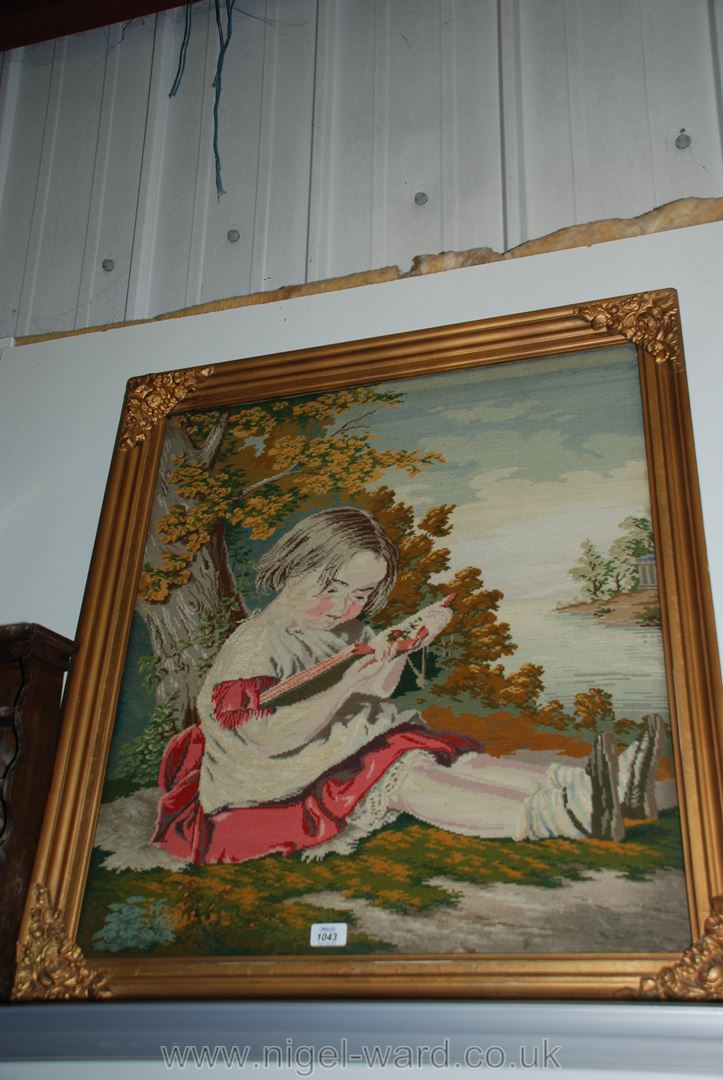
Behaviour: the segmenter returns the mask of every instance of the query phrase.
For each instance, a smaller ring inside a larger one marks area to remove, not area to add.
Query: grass
[[[402,914],[418,914],[456,905],[460,900],[454,889],[429,884],[431,878],[443,877],[454,882],[488,885],[501,883],[557,889],[567,881],[582,881],[593,871],[608,870],[631,880],[646,880],[655,870],[683,867],[677,812],[667,811],[656,821],[629,823],[624,842],[553,840],[526,842],[486,840],[457,836],[404,817],[366,839],[353,856],[330,856],[320,862],[304,863],[299,856],[274,855],[242,864],[189,868],[176,873],[161,870],[112,872],[101,868],[102,855],[94,851],[77,941],[87,956],[107,955],[92,940],[105,923],[109,905],[142,896],[149,905],[165,900],[175,939],[169,944],[158,943],[141,952],[131,943],[121,955],[294,955],[316,953],[309,945],[310,923],[340,921],[349,924],[347,955],[389,951],[392,947],[367,935],[355,926],[354,916],[341,907],[319,907],[300,898],[316,892],[335,893],[342,899],[362,899],[380,908]]]

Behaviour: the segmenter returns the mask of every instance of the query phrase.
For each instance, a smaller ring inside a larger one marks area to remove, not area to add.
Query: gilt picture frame
[[[723,739],[720,672],[708,579],[677,294],[660,291],[132,379],[128,384],[82,614],[57,764],[18,947],[15,1000],[74,998],[442,997],[720,999],[723,946]],[[291,679],[290,698],[263,698]],[[337,668],[332,635],[349,654]],[[552,894],[560,922],[548,925]]]

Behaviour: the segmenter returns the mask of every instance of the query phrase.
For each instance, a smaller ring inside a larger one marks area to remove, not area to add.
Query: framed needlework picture
[[[82,617],[59,758],[19,948],[16,999],[65,997],[462,996],[586,998],[721,997],[723,864],[720,681],[701,520],[677,296],[670,290],[132,379],[125,399]]]

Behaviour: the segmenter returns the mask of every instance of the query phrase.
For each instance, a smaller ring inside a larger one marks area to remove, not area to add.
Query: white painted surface
[[[393,264],[406,268],[416,254],[483,246],[501,249],[567,225],[612,216],[631,216],[678,197],[723,195],[720,69],[723,9],[717,0],[422,0],[247,0],[236,11],[222,82],[220,140],[225,196],[216,198],[212,149],[212,104],[218,37],[211,0],[193,5],[193,30],[179,95],[169,100],[184,29],[184,8],[8,53],[0,77],[0,336],[44,332],[152,315],[204,301]],[[692,136],[689,150],[676,150],[674,138],[682,127]],[[241,234],[236,244],[226,239],[230,228]],[[113,259],[113,271],[102,270],[102,259]],[[428,196],[424,206],[414,202],[417,191]]]

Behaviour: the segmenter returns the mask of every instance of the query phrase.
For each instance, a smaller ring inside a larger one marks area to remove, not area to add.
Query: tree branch
[[[209,469],[213,466],[219,452],[221,443],[229,422],[229,414],[227,411],[210,432],[205,441],[202,447],[198,450],[196,455],[197,459],[204,468]]]
[[[374,409],[370,409],[356,417],[350,419],[335,430],[329,433],[328,438],[333,438],[346,431],[350,430],[359,426],[361,421],[367,417],[374,414],[377,411]]]
[[[242,489],[241,496],[246,496],[264,487],[293,475],[301,469],[300,462],[295,462],[293,465],[280,472],[253,483]]]

